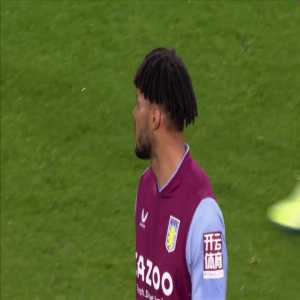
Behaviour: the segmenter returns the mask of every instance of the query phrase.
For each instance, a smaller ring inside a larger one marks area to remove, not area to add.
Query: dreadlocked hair
[[[176,54],[175,49],[161,48],[156,48],[146,55],[143,62],[139,67],[134,78],[134,85],[143,93],[145,98],[151,102],[161,105],[177,131],[181,131],[190,124],[194,122],[195,118],[198,114],[197,109],[197,104],[195,94],[192,85],[191,79],[183,62]]]

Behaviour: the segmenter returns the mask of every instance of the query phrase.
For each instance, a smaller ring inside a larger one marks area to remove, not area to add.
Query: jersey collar
[[[181,160],[178,164],[175,170],[166,183],[161,187],[160,188],[156,178],[156,177],[150,166],[150,170],[155,182],[157,193],[160,195],[165,196],[171,192],[175,190],[179,183],[182,176],[183,171],[186,167],[186,166],[191,159],[190,149],[189,145],[185,143],[184,145],[185,147],[185,152]]]

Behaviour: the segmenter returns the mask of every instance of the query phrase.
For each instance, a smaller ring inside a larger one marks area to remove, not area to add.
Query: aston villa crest
[[[170,216],[168,226],[165,244],[167,251],[170,253],[174,251],[176,247],[176,243],[179,230],[180,222],[180,220],[172,216]]]

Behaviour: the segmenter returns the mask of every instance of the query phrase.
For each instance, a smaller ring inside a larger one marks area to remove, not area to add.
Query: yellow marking
[[[171,226],[169,230],[168,236],[167,239],[167,247],[168,249],[172,249],[173,246],[175,241],[175,237],[177,232],[176,233],[176,228],[173,226]]]

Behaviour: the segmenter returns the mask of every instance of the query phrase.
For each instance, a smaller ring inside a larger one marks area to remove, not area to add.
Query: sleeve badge
[[[203,234],[203,271],[203,279],[215,279],[224,277],[223,261],[222,248],[223,247],[222,243],[222,239],[221,232],[211,232]]]

